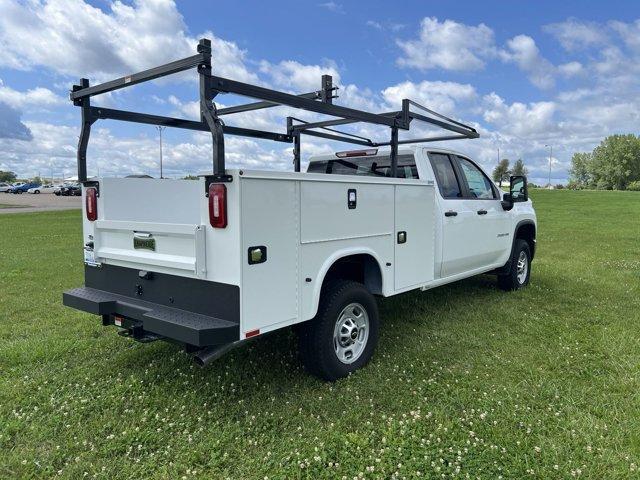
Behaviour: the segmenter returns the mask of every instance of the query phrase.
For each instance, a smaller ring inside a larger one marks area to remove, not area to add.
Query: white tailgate
[[[105,178],[100,181],[100,196],[98,206],[99,218],[95,223],[94,238],[96,261],[128,267],[158,271],[186,276],[204,276],[206,272],[205,241],[205,230],[200,221],[201,182],[189,181],[124,178]],[[143,248],[134,248],[134,238],[153,241],[136,242],[154,245],[154,250]]]

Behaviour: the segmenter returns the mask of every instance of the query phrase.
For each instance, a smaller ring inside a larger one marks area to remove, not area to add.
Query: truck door
[[[449,154],[443,153],[430,152],[428,156],[437,182],[440,197],[439,202],[441,207],[436,214],[443,217],[435,220],[442,223],[441,248],[441,262],[440,277],[446,277],[467,271],[475,268],[478,249],[475,239],[474,223],[477,215],[465,199],[459,169],[454,166],[453,159]],[[470,268],[470,264],[475,266]]]
[[[474,247],[475,257],[472,262],[478,268],[492,265],[499,261],[509,249],[511,240],[510,235],[510,222],[508,214],[501,206],[501,194],[493,183],[479,167],[470,160],[460,156],[456,156],[454,166],[458,166],[463,187],[466,209],[471,211],[471,223],[474,227]]]

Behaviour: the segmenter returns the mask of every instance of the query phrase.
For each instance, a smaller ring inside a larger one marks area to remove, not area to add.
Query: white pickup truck
[[[369,362],[378,340],[379,318],[375,296],[386,297],[417,289],[425,290],[481,273],[496,273],[500,287],[512,291],[528,284],[536,245],[536,219],[524,177],[511,177],[510,192],[503,194],[476,163],[461,153],[425,146],[402,147],[392,124],[392,141],[385,144],[364,140],[354,140],[368,148],[311,158],[306,173],[226,169],[214,150],[214,174],[200,177],[198,181],[137,178],[103,178],[86,181],[86,143],[92,118],[112,118],[211,131],[218,156],[222,133],[241,134],[217,123],[218,109],[211,121],[204,112],[201,123],[90,107],[88,97],[122,85],[146,80],[144,72],[105,84],[102,90],[82,81],[71,97],[83,110],[84,125],[79,148],[79,177],[83,182],[83,227],[85,286],[63,293],[64,304],[102,317],[103,325],[118,325],[121,334],[143,342],[161,339],[181,344],[201,366],[247,340],[284,327],[297,326],[300,356],[308,371],[326,380],[340,379]],[[329,95],[317,101],[310,97],[265,93],[257,87],[241,84],[257,102],[234,108],[249,110],[285,104],[312,111],[320,104],[340,120],[301,124],[299,131],[290,122],[285,140],[294,143],[294,163],[299,171],[299,133],[344,123],[360,114],[331,104]],[[206,87],[219,86],[222,93],[239,90],[206,79],[206,55],[195,62]],[[436,126],[458,130],[464,125],[437,114]],[[213,93],[201,88],[203,110]],[[323,93],[334,91],[323,77]],[[335,131],[316,136],[336,137]]]

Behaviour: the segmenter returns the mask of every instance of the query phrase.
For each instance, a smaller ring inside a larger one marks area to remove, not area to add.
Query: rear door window
[[[428,154],[438,185],[440,191],[443,198],[454,199],[461,198],[462,196],[460,185],[451,161],[449,155],[440,153],[434,153],[432,152]]]

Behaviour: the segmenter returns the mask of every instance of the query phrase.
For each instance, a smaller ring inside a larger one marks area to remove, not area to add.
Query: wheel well
[[[382,274],[378,263],[374,257],[368,254],[357,254],[340,258],[330,267],[325,276],[323,281],[322,288],[324,289],[329,281],[337,279],[342,279],[355,281],[361,283],[373,294],[382,294]]]
[[[532,260],[533,259],[535,251],[536,242],[535,241],[536,236],[535,227],[532,223],[526,223],[520,226],[519,226],[516,232],[515,238],[524,240],[528,243],[531,253]]]

